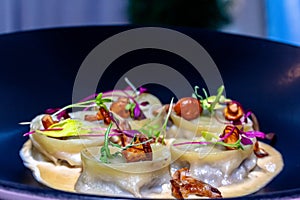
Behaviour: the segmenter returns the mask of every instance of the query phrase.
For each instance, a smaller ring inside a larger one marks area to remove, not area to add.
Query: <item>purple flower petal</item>
[[[140,134],[141,134],[139,131],[135,130],[123,130],[122,132],[126,135],[133,138],[135,135]]]
[[[47,108],[49,109],[45,110],[45,114],[52,114],[58,111],[59,110],[61,109],[59,108]]]
[[[146,88],[140,87],[139,90],[140,94],[144,93],[148,90]]]
[[[246,131],[248,132],[244,132],[244,135],[248,137],[252,138],[256,137],[264,139],[265,137],[265,133],[258,131]]]
[[[246,137],[243,137],[242,135],[241,142],[243,145],[249,145],[253,144],[252,140]]]
[[[245,118],[248,118],[252,113],[253,112],[249,111],[245,114]]]
[[[141,112],[141,111],[138,105],[136,105],[134,109],[134,117],[137,118],[140,116]]]

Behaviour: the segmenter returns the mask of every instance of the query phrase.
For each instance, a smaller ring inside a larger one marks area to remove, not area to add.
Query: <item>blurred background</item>
[[[300,44],[300,0],[187,0],[189,1],[181,0],[52,0],[48,1],[44,0],[0,0],[0,34],[44,28],[72,26],[133,24],[144,25],[181,26],[215,29],[226,32],[264,38],[299,46]]]

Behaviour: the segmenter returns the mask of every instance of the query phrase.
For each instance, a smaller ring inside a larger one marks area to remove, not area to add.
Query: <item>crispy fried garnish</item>
[[[244,114],[244,112],[241,106],[238,102],[233,101],[228,103],[227,104],[227,105],[224,110],[225,119],[226,119],[230,121],[236,121],[240,120],[240,119]]]
[[[232,134],[228,137],[224,139],[224,142],[228,144],[232,144],[236,143],[239,139],[239,129],[237,127],[229,125],[227,125],[224,130],[221,136],[219,137],[223,137],[227,134],[231,133]],[[234,147],[227,147],[226,145],[226,149],[231,150],[237,149]]]
[[[254,146],[254,149],[253,150],[255,154],[258,158],[262,158],[267,156],[270,154],[262,148],[259,147],[259,142],[258,144],[257,140]]]
[[[58,123],[52,119],[51,115],[46,114],[46,115],[43,116],[41,122],[42,120],[42,122],[44,129],[48,129],[49,127],[55,123]]]
[[[97,113],[97,119],[99,120],[103,120],[106,125],[109,125],[111,123],[111,119],[110,116],[109,111],[104,108],[105,107],[100,107],[98,112]]]
[[[122,151],[122,153],[125,158],[127,162],[131,162],[146,161],[151,161],[152,159],[152,151],[151,147],[150,142],[147,142],[147,138],[144,135],[140,134],[141,135],[137,135],[133,144],[138,144],[140,145],[130,147],[125,150]],[[143,143],[143,144],[139,144],[141,143]],[[144,143],[143,142],[146,142]]]
[[[188,168],[184,168],[177,170],[174,174],[171,181],[170,180],[172,187],[172,194],[175,198],[180,199],[186,198],[190,195],[194,195],[207,197],[212,198],[221,198],[222,196],[220,191],[219,190],[204,182],[196,179],[190,176],[189,177],[189,173]]]

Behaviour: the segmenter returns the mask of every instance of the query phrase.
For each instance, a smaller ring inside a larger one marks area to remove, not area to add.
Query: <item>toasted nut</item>
[[[178,116],[180,116],[187,120],[192,120],[197,118],[198,117],[199,117],[203,110],[199,102],[200,101],[196,99],[191,97],[186,97],[181,99],[175,104],[174,109],[174,110]]]
[[[101,110],[99,110],[96,115],[98,121],[99,120],[103,120],[104,118],[104,117],[100,111]]]
[[[234,101],[227,103],[227,105],[224,110],[225,119],[229,120],[230,121],[235,121],[240,120],[240,119],[244,114],[243,110],[239,103],[238,103]]]
[[[51,116],[52,115],[47,115],[49,114],[45,115],[42,117],[42,121],[41,119],[44,129],[48,129],[49,127],[55,123],[57,122],[54,122]]]
[[[122,142],[120,136],[113,136],[108,139],[113,143],[117,144],[121,146],[122,144]]]

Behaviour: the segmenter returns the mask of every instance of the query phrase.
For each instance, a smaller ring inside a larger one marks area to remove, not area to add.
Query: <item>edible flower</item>
[[[40,133],[47,136],[54,137],[66,137],[82,135],[88,133],[88,130],[81,129],[82,125],[82,123],[77,120],[71,119],[65,119],[67,120],[59,121],[59,122],[52,125],[47,129],[43,130],[35,130],[35,132]]]

